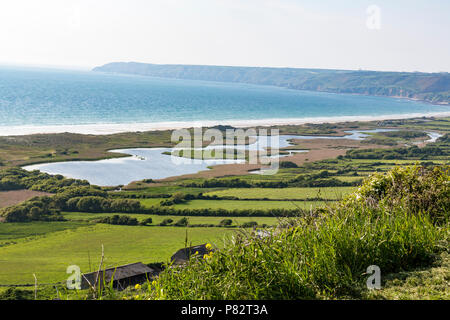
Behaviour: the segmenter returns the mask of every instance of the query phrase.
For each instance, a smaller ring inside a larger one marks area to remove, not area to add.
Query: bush
[[[258,224],[256,223],[258,222],[252,221],[248,222],[246,222],[242,223],[241,227],[244,228],[256,228]]]
[[[139,225],[146,226],[153,223],[152,218],[148,218],[146,219],[145,219],[139,223]]]
[[[158,225],[163,226],[167,226],[173,223],[173,220],[169,218],[170,219],[165,219]]]
[[[277,234],[261,239],[251,236],[247,238],[242,236],[228,242],[224,249],[218,251],[206,261],[194,261],[184,269],[168,269],[159,276],[157,286],[164,287],[164,296],[160,296],[160,290],[154,290],[149,293],[154,299],[218,299],[222,300],[258,299],[313,299],[322,297],[335,298],[352,296],[358,297],[365,284],[364,272],[369,265],[378,265],[384,273],[396,272],[400,270],[430,263],[438,250],[436,245],[443,235],[425,216],[409,216],[398,212],[394,215],[372,211],[349,212],[341,210],[332,215],[324,216],[314,223],[298,220],[289,228]],[[189,291],[184,289],[189,283]]]
[[[5,208],[0,211],[0,216],[4,217],[6,222],[20,222],[43,221],[63,221],[65,220],[61,214],[59,209],[54,208],[52,200],[50,197],[35,197],[31,199],[15,206]]]
[[[30,290],[23,290],[15,288],[10,287],[5,290],[6,291],[0,292],[0,300],[32,300],[34,299],[34,295],[32,291]]]
[[[222,219],[218,225],[220,227],[228,227],[232,225],[233,221],[230,219],[223,219],[223,221]]]
[[[98,221],[99,223],[103,223],[115,225],[131,225],[133,226],[138,225],[138,220],[135,218],[130,217],[125,215],[115,215],[111,217],[106,217]]]
[[[448,220],[450,209],[450,189],[449,166],[436,167],[414,166],[408,167],[396,167],[387,174],[383,174],[377,173],[369,177],[358,190],[357,192],[349,196],[343,203],[344,207],[355,203],[358,205],[364,204],[372,207],[381,207],[392,208],[400,206],[408,208],[408,212],[414,214],[423,213],[429,215],[432,221],[436,223],[441,223]]]
[[[298,168],[298,165],[291,161],[284,161],[280,162],[279,166],[281,167],[279,168]]]
[[[184,227],[188,226],[189,225],[189,221],[188,218],[184,217],[183,217],[174,224],[175,226]]]

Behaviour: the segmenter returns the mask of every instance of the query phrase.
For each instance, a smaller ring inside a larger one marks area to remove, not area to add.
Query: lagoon
[[[61,174],[67,177],[72,178],[87,180],[92,184],[103,186],[109,186],[126,185],[131,182],[146,179],[161,179],[188,174],[196,173],[200,171],[207,170],[210,166],[222,164],[242,163],[245,160],[235,160],[231,159],[227,160],[206,160],[190,159],[179,157],[173,157],[164,153],[170,153],[175,149],[171,148],[138,148],[132,149],[109,150],[113,152],[127,154],[129,157],[114,159],[108,159],[96,161],[76,161],[31,165],[23,168],[27,170],[39,170],[51,174]],[[279,147],[289,151],[290,141],[294,139],[342,139],[361,140],[369,136],[367,133],[382,132],[391,131],[396,129],[377,129],[373,130],[356,130],[346,131],[347,135],[342,137],[320,136],[279,135]],[[255,141],[248,145],[237,145],[234,149],[245,150],[261,150],[267,147],[268,138],[260,137],[253,137]],[[204,147],[203,149],[224,149],[228,146],[220,145]],[[439,134],[429,132],[430,138],[435,139]],[[292,152],[307,152],[307,150],[292,150]],[[283,157],[288,155],[280,155],[277,157]]]

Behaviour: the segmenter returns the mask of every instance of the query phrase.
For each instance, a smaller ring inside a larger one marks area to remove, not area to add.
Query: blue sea
[[[10,128],[31,127],[52,127],[72,125],[95,125],[147,123],[152,124],[178,122],[215,121],[219,123],[248,120],[287,119],[329,119],[343,117],[403,115],[407,114],[422,115],[450,111],[449,107],[432,105],[425,103],[393,98],[354,95],[334,94],[293,90],[269,86],[171,79],[99,73],[87,71],[57,70],[33,68],[7,67],[0,67],[0,136]]]

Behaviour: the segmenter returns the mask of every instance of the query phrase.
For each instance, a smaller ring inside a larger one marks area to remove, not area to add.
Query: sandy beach
[[[81,134],[102,135],[130,132],[168,130],[172,130],[195,127],[210,127],[218,125],[227,125],[242,128],[260,126],[293,125],[299,125],[307,123],[312,123],[316,124],[323,123],[332,123],[358,121],[371,121],[401,119],[407,119],[421,117],[446,117],[450,116],[450,111],[446,112],[422,113],[399,114],[368,116],[348,116],[326,117],[297,118],[293,119],[266,119],[244,120],[217,120],[205,121],[175,122],[133,123],[109,123],[87,124],[62,125],[42,126],[6,126],[0,127],[0,136],[15,136],[37,134],[63,133],[65,132]]]

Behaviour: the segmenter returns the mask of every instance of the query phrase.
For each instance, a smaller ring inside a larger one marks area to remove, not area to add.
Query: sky
[[[302,0],[77,0],[1,0],[0,5],[0,64],[71,67],[87,69],[110,62],[121,61],[132,61],[162,64],[188,64],[350,69],[397,71],[450,72],[450,1],[446,0]]]

